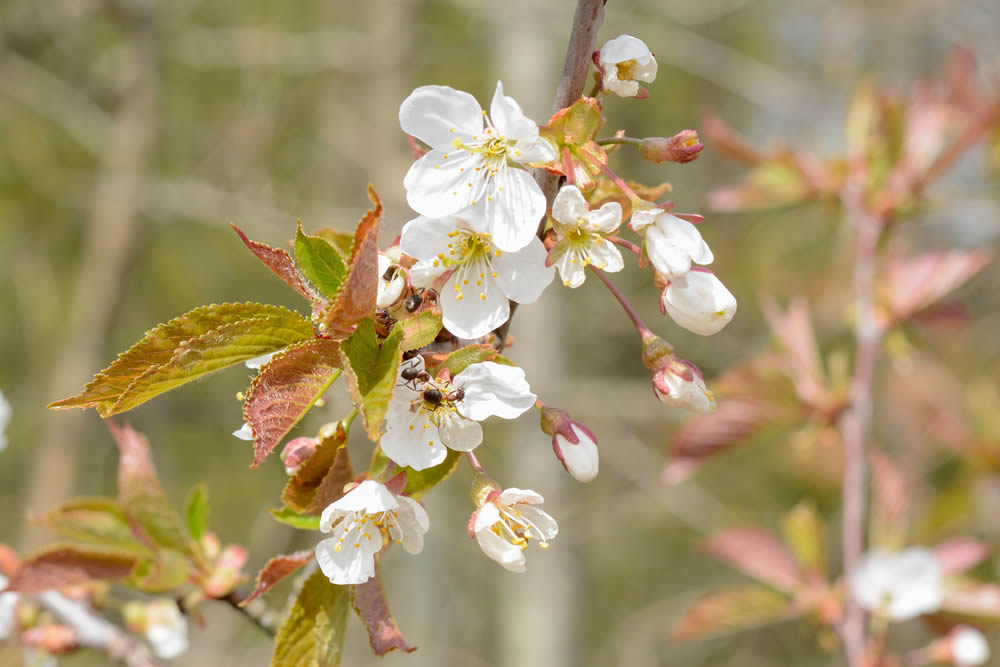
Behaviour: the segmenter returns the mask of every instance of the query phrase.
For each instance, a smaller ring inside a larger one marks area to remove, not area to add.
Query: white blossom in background
[[[342,585],[364,583],[375,574],[375,555],[382,549],[384,536],[395,541],[411,554],[419,553],[423,547],[423,535],[429,530],[429,518],[423,507],[413,499],[392,493],[385,485],[372,480],[366,480],[323,510],[320,522],[321,531],[335,535],[319,542],[315,548],[316,559],[322,571],[333,584]]]
[[[596,438],[592,432],[580,423],[572,422],[567,427],[576,440],[575,444],[564,433],[556,432],[553,436],[553,448],[557,456],[569,473],[578,481],[586,483],[591,481],[597,476],[599,469],[599,456]]]
[[[622,35],[604,44],[597,59],[602,75],[602,85],[604,89],[623,97],[634,97],[640,94],[639,82],[649,83],[656,79],[657,62],[644,41],[630,35]]]
[[[428,144],[432,149],[412,165],[404,179],[408,204],[424,217],[441,218],[453,215],[471,207],[479,207],[485,223],[484,231],[490,233],[497,247],[505,251],[517,250],[529,244],[546,209],[545,197],[530,173],[515,165],[551,161],[557,158],[554,148],[539,136],[538,126],[524,114],[517,102],[503,93],[502,83],[498,82],[488,117],[473,96],[446,86],[422,86],[413,91],[400,106],[399,117],[402,130]]]
[[[471,339],[486,335],[506,321],[510,315],[509,299],[524,304],[535,302],[553,279],[555,270],[545,265],[546,251],[540,240],[534,235],[526,246],[514,252],[502,250],[494,244],[492,236],[481,229],[477,218],[469,221],[455,217],[437,218],[418,217],[404,225],[400,242],[401,251],[419,260],[410,270],[410,280],[415,287],[429,287],[448,274],[439,296],[443,325],[458,337]]]
[[[660,209],[652,208],[633,212],[630,225],[635,232],[643,236],[645,253],[657,271],[671,279],[682,277],[690,271],[692,264],[708,265],[714,261],[714,255],[695,225]]]
[[[272,358],[282,350],[277,350],[248,360],[244,362],[246,367],[254,370],[258,370],[271,361]]]
[[[688,330],[703,336],[713,335],[726,326],[733,318],[737,309],[737,302],[734,296],[714,274],[705,269],[694,269],[681,276],[670,280],[661,295],[661,311],[667,314],[679,325]]]
[[[653,376],[653,387],[655,395],[664,405],[686,409],[696,413],[705,414],[713,412],[716,408],[716,400],[713,392],[707,388],[700,370],[692,363],[686,360],[674,359],[655,372]]]
[[[6,450],[7,444],[7,440],[5,432],[7,424],[9,423],[12,413],[11,405],[5,398],[2,391],[0,391],[0,451]]]
[[[377,308],[387,308],[398,302],[406,287],[406,273],[402,268],[395,266],[392,260],[383,253],[378,253],[378,271],[379,277],[377,299]]]
[[[610,202],[593,211],[589,210],[587,202],[578,188],[573,185],[565,185],[557,194],[552,207],[553,226],[557,236],[556,244],[549,251],[547,264],[556,266],[565,285],[572,288],[578,287],[584,283],[586,275],[585,268],[591,264],[606,272],[617,272],[625,267],[620,251],[604,237],[617,231],[622,221],[622,209],[618,202]]]
[[[549,541],[558,534],[558,525],[550,515],[535,506],[543,503],[543,497],[535,491],[509,488],[495,493],[471,516],[470,529],[485,554],[508,570],[519,573],[526,571],[526,562],[523,552],[531,538],[537,540],[540,547],[547,548]]]
[[[166,660],[177,658],[189,649],[188,626],[186,618],[180,611],[175,601],[169,599],[155,600],[146,606],[145,619],[146,623],[145,636],[154,653],[158,658]]]
[[[398,464],[420,470],[437,465],[445,460],[448,448],[459,451],[471,451],[483,441],[482,429],[479,423],[492,415],[512,420],[533,406],[537,397],[531,392],[522,369],[490,362],[472,364],[451,379],[426,377],[422,379],[415,376],[425,370],[423,358],[418,356],[404,362],[400,368],[396,388],[388,407],[385,419],[386,431],[380,442],[383,453]]]
[[[237,430],[232,433],[232,435],[239,439],[246,441],[253,441],[253,433],[251,427],[248,422],[243,422],[242,426]]]
[[[930,549],[915,547],[896,553],[874,550],[866,553],[850,581],[851,592],[857,602],[867,611],[886,614],[890,619],[901,621],[937,611],[943,601],[942,574],[940,566]]]
[[[959,667],[974,667],[985,664],[989,660],[990,650],[986,638],[978,629],[968,626],[959,626],[952,631],[950,638],[950,650],[953,662]]]
[[[16,626],[16,608],[18,600],[18,593],[12,592],[0,593],[0,640],[3,640],[11,636]],[[8,587],[9,581],[6,576],[0,573],[0,591]]]

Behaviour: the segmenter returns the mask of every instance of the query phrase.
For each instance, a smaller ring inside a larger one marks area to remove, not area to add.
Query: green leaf
[[[344,646],[347,615],[351,605],[349,587],[333,585],[318,569],[305,582],[296,600],[275,639],[275,647],[271,663],[272,667],[336,667],[340,665]]]
[[[400,320],[395,326],[401,327],[403,332],[402,336],[401,349],[407,351],[419,349],[433,342],[443,327],[441,313],[437,311],[428,310],[416,316]]]
[[[188,499],[186,507],[186,515],[187,527],[190,535],[196,542],[200,541],[207,528],[209,511],[209,501],[206,485],[203,483],[195,487],[191,492]]]
[[[136,556],[113,549],[103,549],[67,544],[57,544],[31,556],[23,561],[9,583],[10,590],[26,593],[35,593],[47,590],[83,584],[97,580],[112,580],[126,577],[136,565]]]
[[[329,299],[335,299],[340,291],[347,273],[347,267],[340,255],[331,243],[322,237],[305,235],[300,221],[297,228],[295,243],[295,253],[298,264],[306,278],[324,295]]]
[[[180,519],[174,511],[159,481],[150,456],[148,439],[128,426],[120,427],[108,420],[108,426],[120,450],[118,474],[119,502],[124,513],[142,532],[158,545],[179,551],[193,554],[192,545],[182,529]]]
[[[729,632],[744,630],[789,619],[801,613],[788,598],[768,588],[756,586],[726,589],[711,593],[697,601],[688,609],[674,627],[670,638],[677,640],[689,640]]]
[[[147,556],[152,553],[148,546],[136,539],[129,525],[128,520],[118,503],[112,498],[95,497],[74,499],[54,510],[38,518],[37,521],[64,537],[97,546],[101,546],[128,554]]]
[[[290,508],[286,507],[281,509],[271,510],[271,514],[277,521],[301,530],[319,530],[320,516],[305,516],[298,513]]]
[[[449,449],[443,462],[435,466],[418,471],[408,467],[398,466],[392,470],[394,474],[404,470],[407,474],[407,481],[403,490],[403,494],[419,499],[450,476],[455,471],[462,453]],[[382,476],[393,462],[380,449],[376,447],[369,470],[369,477],[373,479]]]
[[[131,582],[141,590],[154,593],[164,592],[180,587],[188,581],[191,568],[191,563],[186,555],[172,549],[161,549],[154,558],[148,559],[140,562],[132,573]]]
[[[315,231],[315,235],[323,238],[333,245],[345,262],[350,259],[352,252],[355,233],[331,228],[322,228]]]
[[[244,404],[244,416],[253,431],[255,456],[251,467],[255,467],[266,458],[340,375],[339,342],[326,339],[315,339],[288,348],[271,359],[269,363],[261,369],[251,385]]]
[[[472,345],[461,348],[451,353],[443,363],[428,371],[433,375],[437,375],[442,369],[448,369],[453,377],[472,364],[487,361],[498,361],[498,353],[491,345],[483,344],[479,345]]]
[[[801,565],[806,568],[822,574],[826,574],[826,556],[825,535],[822,521],[814,505],[810,502],[806,501],[795,506],[782,517],[781,524],[785,540]]]
[[[376,305],[379,275],[378,270],[378,229],[382,212],[382,206],[373,188],[369,186],[369,197],[374,205],[360,221],[355,231],[354,242],[346,276],[342,288],[335,298],[320,314],[319,330],[324,335],[339,339],[350,335],[358,322],[367,317],[373,316]]]
[[[101,416],[105,418],[133,408],[159,394],[218,370],[314,337],[312,326],[308,319],[284,307],[248,303],[214,305],[198,308],[150,331],[141,340],[95,377],[80,394],[51,404],[51,408],[96,408]]]
[[[293,510],[307,514],[320,514],[326,506],[343,496],[343,486],[353,480],[354,476],[346,443],[347,439],[346,421],[341,421],[324,427],[318,435],[319,442],[314,453],[299,468],[286,484],[282,494],[282,500]]]
[[[348,386],[355,404],[358,408],[368,435],[372,441],[378,441],[383,420],[396,385],[398,370],[402,357],[400,348],[403,332],[401,327],[394,327],[387,338],[380,345],[375,332],[374,322],[369,318],[361,322],[353,335],[342,343],[341,350],[347,375]]]
[[[556,112],[549,121],[548,128],[555,131],[558,142],[565,145],[582,145],[592,139],[604,124],[600,104],[595,98],[581,97],[571,105]]]

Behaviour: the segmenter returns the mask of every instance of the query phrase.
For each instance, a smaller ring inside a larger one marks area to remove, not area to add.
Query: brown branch
[[[866,166],[859,161],[853,165],[842,195],[845,214],[854,231],[855,245],[853,288],[856,323],[854,373],[849,391],[849,407],[843,411],[837,421],[843,447],[844,466],[842,485],[843,510],[842,521],[842,547],[844,578],[848,583],[858,567],[863,553],[866,510],[866,461],[867,437],[872,413],[874,372],[883,331],[877,320],[873,295],[878,243],[883,221],[868,210],[865,201]],[[866,637],[864,611],[849,594],[841,632],[849,667],[861,667],[865,660]]]
[[[249,597],[249,591],[234,590],[218,601],[229,604],[232,608],[248,618],[263,632],[272,638],[277,634],[276,626],[279,615],[261,599],[256,599],[244,605],[244,601]]]
[[[578,0],[562,75],[558,85],[552,108],[552,114],[569,105],[582,95],[586,84],[597,33],[603,21],[605,0]],[[550,210],[560,183],[560,176],[539,168],[535,173],[535,178],[545,196],[547,204],[546,208]],[[518,304],[510,301],[510,317],[494,331],[496,336],[494,347],[502,352],[506,344],[506,340]],[[539,239],[543,236],[547,213],[539,223],[538,232]]]

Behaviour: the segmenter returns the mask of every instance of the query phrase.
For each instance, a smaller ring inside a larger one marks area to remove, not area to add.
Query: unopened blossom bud
[[[295,475],[301,466],[315,453],[318,443],[317,438],[305,436],[293,439],[285,445],[280,454],[280,458],[285,467],[286,474],[290,476]]]
[[[971,667],[986,664],[990,655],[989,646],[982,632],[970,626],[956,626],[947,638],[950,657],[952,662],[959,667]]]
[[[248,558],[248,553],[245,547],[238,545],[227,545],[215,563],[213,572],[203,587],[205,594],[213,598],[221,598],[233,590],[244,578],[241,570]]]
[[[686,163],[695,160],[700,154],[704,148],[704,144],[700,142],[697,132],[693,130],[684,130],[671,137],[667,138],[663,137],[647,138],[642,140],[639,146],[640,153],[646,160],[658,164],[664,162]]]
[[[698,368],[691,362],[679,359],[674,359],[669,363],[662,365],[653,375],[653,389],[658,399],[665,405],[687,409],[697,413],[709,413],[714,411],[716,407],[716,401],[713,393],[707,389],[702,375]]]
[[[736,298],[712,272],[697,267],[682,276],[671,279],[663,291],[661,297],[661,312],[668,315],[678,324],[688,330],[703,336],[712,335],[724,328],[733,317],[737,309]]]
[[[599,467],[599,457],[596,438],[586,426],[572,420],[568,413],[560,409],[547,406],[542,408],[541,427],[545,433],[552,436],[552,444],[554,452],[567,471],[579,482],[590,482],[597,476]]]

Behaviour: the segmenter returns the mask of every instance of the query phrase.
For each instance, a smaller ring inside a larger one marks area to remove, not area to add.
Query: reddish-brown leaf
[[[321,431],[318,445],[314,453],[299,468],[289,480],[282,493],[282,499],[286,505],[301,513],[319,515],[325,507],[342,496],[344,485],[353,480],[353,472],[346,444],[347,434],[342,423],[338,422],[325,432]]]
[[[379,563],[376,559],[376,575],[366,582],[352,587],[352,600],[355,610],[367,627],[372,651],[380,657],[391,651],[398,649],[409,653],[415,651],[417,647],[409,645],[403,638],[397,624],[392,616],[380,582]]]
[[[337,338],[348,336],[360,320],[373,314],[376,304],[378,284],[378,229],[382,212],[382,206],[373,188],[369,186],[369,196],[374,206],[362,219],[356,228],[353,248],[348,268],[348,272],[337,298],[326,309],[321,315],[320,329],[323,334]]]
[[[310,292],[299,273],[289,252],[283,249],[274,248],[263,243],[250,240],[240,228],[231,223],[233,228],[251,252],[267,266],[276,275],[293,289],[310,301],[314,301],[315,297]]]
[[[940,566],[942,573],[946,575],[957,574],[974,567],[986,559],[990,551],[990,547],[986,542],[969,538],[953,538],[940,543],[933,549],[934,556]]]
[[[760,586],[746,587],[720,590],[709,594],[695,602],[676,623],[671,632],[671,638],[675,640],[689,640],[705,636],[747,629],[791,618],[799,613],[790,600],[781,594]]]
[[[136,564],[136,557],[116,551],[98,549],[73,545],[56,545],[26,559],[11,579],[9,589],[24,593],[36,593],[41,591],[86,583],[90,581],[117,579],[128,576]]]
[[[980,272],[994,258],[991,250],[981,249],[972,251],[957,250],[930,252],[913,257],[897,258],[890,262],[888,270],[889,296],[894,320],[900,321],[912,316],[948,294]]]
[[[287,434],[308,411],[340,374],[339,361],[339,342],[327,339],[317,339],[292,346],[272,358],[271,362],[262,368],[250,387],[244,405],[244,417],[251,427],[254,437],[255,457],[251,467],[255,467],[266,458]]]
[[[797,394],[802,401],[810,405],[819,406],[826,404],[829,400],[826,382],[810,317],[808,302],[805,298],[799,297],[791,301],[783,313],[775,302],[771,299],[764,302],[764,313],[770,328],[783,347],[789,375],[795,384]]]
[[[787,547],[775,537],[761,529],[752,527],[725,531],[715,535],[700,544],[701,550],[728,563],[748,575],[783,591],[793,592],[803,584],[803,577],[795,557]]]
[[[314,551],[310,549],[289,554],[276,556],[270,559],[257,575],[255,587],[248,597],[239,603],[241,607],[250,603],[286,577],[294,573],[314,557]]]

